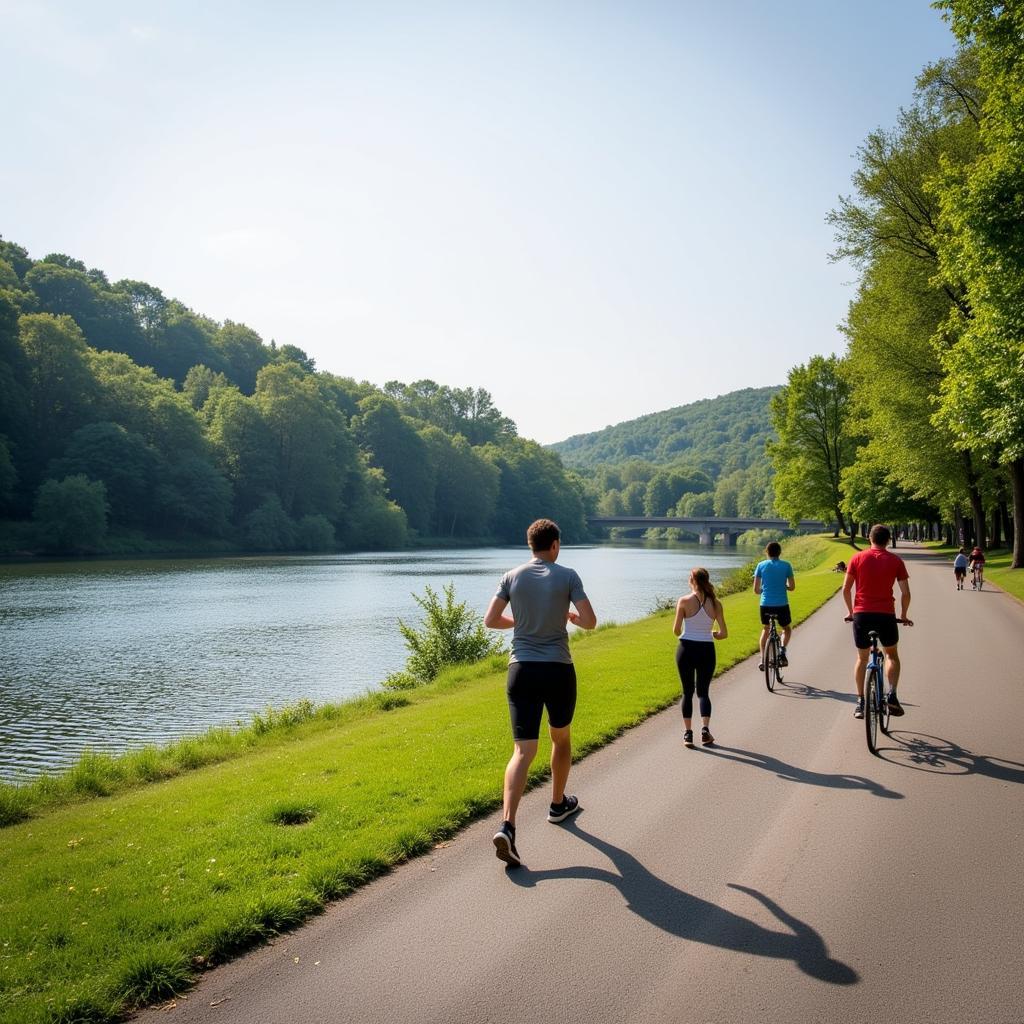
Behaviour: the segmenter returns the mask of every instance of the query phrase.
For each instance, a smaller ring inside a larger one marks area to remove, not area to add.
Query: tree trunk
[[[1002,547],[1001,528],[1001,521],[998,506],[992,509],[991,526],[989,540],[989,548],[994,549]]]
[[[1012,540],[1014,533],[1013,521],[1009,506],[1005,500],[999,502],[998,508],[1002,521],[1003,531],[1003,535],[1006,539],[1008,546],[1012,546]]]
[[[1011,568],[1017,569],[1024,568],[1024,459],[1017,459],[1010,463],[1013,499],[1013,553]]]

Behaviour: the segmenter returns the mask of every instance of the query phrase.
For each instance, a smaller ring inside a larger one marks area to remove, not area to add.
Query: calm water
[[[410,594],[454,582],[457,597],[483,613],[502,572],[527,558],[524,548],[495,548],[414,553],[69,563],[0,567],[0,778],[10,780],[69,764],[86,748],[114,752],[248,719],[253,712],[307,698],[320,703],[361,694],[404,665],[406,652],[397,629],[398,618],[418,624],[419,611]],[[647,615],[658,597],[678,597],[693,564],[706,564],[714,580],[753,556],[751,552],[683,545],[659,549],[638,544],[564,548],[559,561],[578,570],[601,621],[625,622]]]

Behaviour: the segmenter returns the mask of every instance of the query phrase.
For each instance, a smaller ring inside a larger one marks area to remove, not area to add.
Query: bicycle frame
[[[766,686],[769,691],[773,691],[775,684],[782,681],[782,672],[778,661],[781,644],[781,638],[777,628],[777,617],[770,613],[768,627],[769,631],[765,643],[763,658]]]
[[[869,637],[871,644],[865,675],[865,724],[867,743],[870,752],[877,755],[877,736],[874,730],[876,725],[882,733],[888,735],[890,716],[885,694],[885,662],[884,653],[879,644],[878,634],[871,630]]]

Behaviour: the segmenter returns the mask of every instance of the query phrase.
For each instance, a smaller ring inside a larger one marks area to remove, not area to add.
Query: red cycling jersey
[[[873,547],[866,550],[858,552],[851,558],[847,568],[847,578],[852,577],[855,587],[854,612],[871,612],[883,614],[895,614],[894,585],[897,581],[910,579],[903,559],[887,550]]]

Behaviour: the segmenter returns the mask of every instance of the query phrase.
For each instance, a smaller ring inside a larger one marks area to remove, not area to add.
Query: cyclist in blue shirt
[[[757,670],[764,671],[764,652],[769,630],[768,624],[770,615],[774,614],[782,631],[782,644],[779,654],[779,664],[782,668],[788,665],[787,649],[791,636],[791,616],[787,593],[795,590],[795,580],[791,564],[781,559],[782,547],[777,541],[768,543],[765,552],[769,558],[760,562],[755,569],[753,591],[760,596],[760,614],[763,627],[760,639],[761,660]]]

